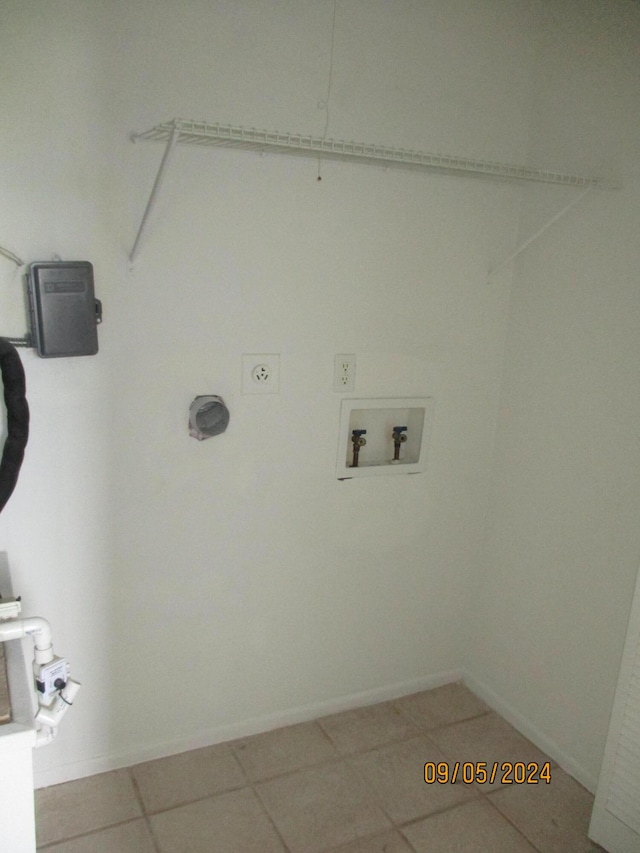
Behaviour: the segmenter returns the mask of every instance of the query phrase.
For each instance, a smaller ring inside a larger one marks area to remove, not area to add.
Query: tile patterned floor
[[[593,797],[551,761],[551,783],[502,785],[499,777],[484,785],[456,782],[425,784],[424,764],[432,761],[444,773],[458,762],[547,762],[546,756],[461,684],[450,684],[441,688],[223,744],[36,791],[37,848],[52,853],[428,853],[592,853],[601,849],[586,836]]]

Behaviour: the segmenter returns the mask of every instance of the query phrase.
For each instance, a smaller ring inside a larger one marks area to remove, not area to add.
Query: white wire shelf
[[[601,178],[576,175],[451,155],[429,153],[373,144],[331,139],[316,136],[178,119],[174,119],[142,133],[133,135],[134,140],[147,140],[168,141],[177,128],[177,143],[184,144],[257,151],[263,153],[277,153],[356,162],[384,167],[395,166],[430,172],[492,178],[498,180],[543,182],[576,187],[602,187],[611,183]]]
[[[149,215],[153,207],[165,172],[176,144],[182,144],[309,157],[433,173],[520,183],[533,182],[560,185],[581,189],[613,189],[617,185],[605,178],[584,176],[458,156],[430,153],[374,144],[338,140],[296,133],[271,131],[175,118],[131,137],[133,141],[146,140],[165,142],[166,148],[130,257],[132,263]]]

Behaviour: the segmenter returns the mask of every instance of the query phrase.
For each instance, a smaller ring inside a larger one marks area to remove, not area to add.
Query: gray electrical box
[[[50,357],[93,355],[98,352],[97,326],[101,321],[101,302],[95,298],[92,264],[86,261],[58,262],[39,262],[31,264],[27,281],[32,337],[39,356]]]

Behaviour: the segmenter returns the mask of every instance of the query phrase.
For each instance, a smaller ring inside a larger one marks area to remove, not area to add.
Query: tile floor
[[[426,762],[441,763],[440,773],[452,772],[456,762],[519,762],[544,764],[548,758],[461,684],[452,685],[226,743],[36,791],[37,848],[52,853],[422,853],[585,853],[602,850],[586,838],[593,797],[551,761],[551,783],[502,784],[498,775],[491,784],[424,783]]]

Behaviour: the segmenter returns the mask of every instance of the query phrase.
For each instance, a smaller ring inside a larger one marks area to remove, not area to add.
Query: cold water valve
[[[393,426],[392,438],[394,443],[394,456],[392,462],[394,464],[398,464],[400,460],[400,452],[401,444],[407,441],[407,437],[406,433],[408,428],[407,426]]]
[[[358,467],[359,461],[359,454],[360,448],[366,445],[366,440],[363,436],[367,433],[367,429],[353,429],[351,439],[353,446],[353,452],[352,467]]]

